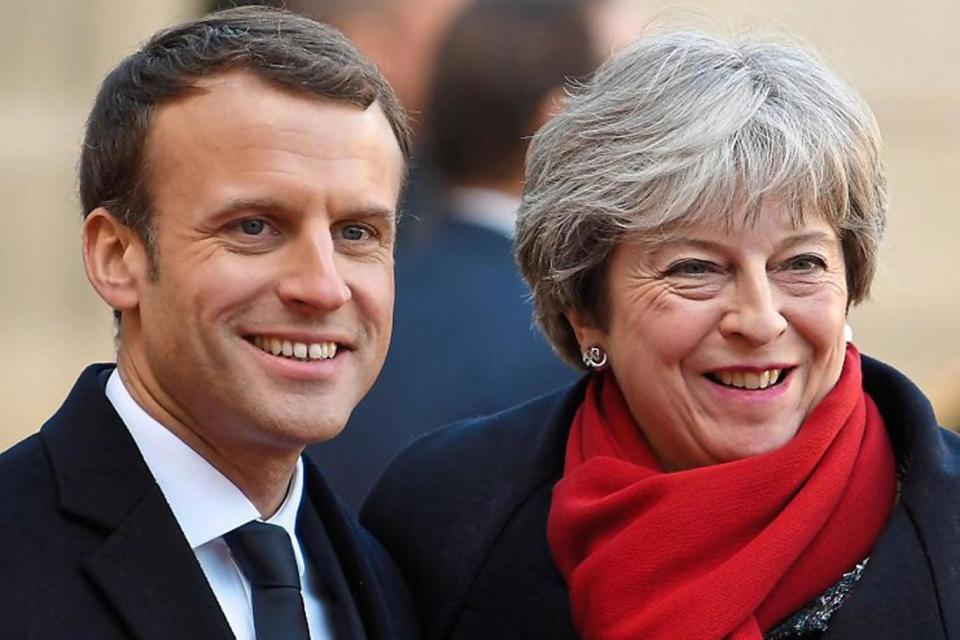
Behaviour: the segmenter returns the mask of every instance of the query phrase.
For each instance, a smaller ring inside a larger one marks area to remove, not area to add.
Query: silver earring
[[[852,342],[853,338],[853,329],[849,323],[845,323],[843,329],[844,339],[846,343]]]
[[[582,353],[582,361],[585,366],[591,369],[597,370],[605,366],[607,363],[608,358],[606,353],[599,346],[592,346]]]

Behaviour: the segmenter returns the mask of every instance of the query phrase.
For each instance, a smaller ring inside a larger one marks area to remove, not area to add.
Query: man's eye
[[[244,234],[254,236],[262,234],[266,228],[266,223],[261,219],[254,218],[243,220],[240,224],[240,229]]]
[[[342,228],[341,232],[343,239],[350,241],[360,241],[368,239],[371,235],[368,229],[360,225],[349,225]]]

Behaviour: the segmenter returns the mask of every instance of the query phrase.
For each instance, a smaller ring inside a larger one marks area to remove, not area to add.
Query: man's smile
[[[332,359],[337,355],[338,343],[330,341],[318,342],[307,342],[293,341],[273,336],[262,336],[258,335],[247,339],[262,350],[275,356],[301,360],[313,360]]]

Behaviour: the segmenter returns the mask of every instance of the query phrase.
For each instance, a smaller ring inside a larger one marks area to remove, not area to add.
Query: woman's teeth
[[[776,384],[780,377],[782,369],[771,369],[758,373],[752,372],[730,371],[719,371],[712,374],[715,380],[726,386],[752,390],[760,390],[765,389]]]
[[[252,340],[253,344],[262,350],[275,356],[284,357],[301,360],[312,360],[331,359],[337,354],[337,346],[336,342],[307,343],[291,341],[272,337],[255,336]]]

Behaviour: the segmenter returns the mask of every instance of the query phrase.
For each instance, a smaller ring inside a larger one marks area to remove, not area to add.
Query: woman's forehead
[[[781,199],[769,199],[754,210],[725,212],[704,210],[667,225],[633,234],[629,241],[656,246],[681,243],[692,244],[735,244],[740,240],[760,238],[780,242],[791,239],[831,242],[838,238],[837,230],[829,219],[818,211],[802,211],[788,205]]]

